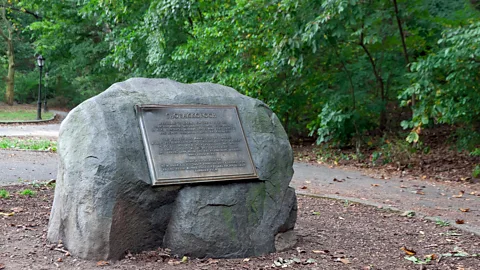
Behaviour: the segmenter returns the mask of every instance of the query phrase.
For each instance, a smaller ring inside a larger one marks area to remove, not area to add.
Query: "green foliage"
[[[427,154],[429,149],[428,147],[423,147],[423,144],[420,142],[415,145],[410,144],[405,140],[401,138],[393,137],[388,138],[385,136],[381,138],[381,139],[377,148],[378,150],[372,153],[371,160],[372,164],[375,165],[380,161],[383,165],[384,164],[392,163],[398,166],[407,166],[410,162],[415,153],[422,150],[424,154]]]
[[[480,176],[480,165],[476,165],[473,170],[472,173],[472,177],[477,178]]]
[[[480,156],[480,148],[476,148],[469,154],[472,156]]]
[[[416,95],[417,100],[412,119],[408,122],[404,122],[403,128],[414,128],[411,134],[416,133],[423,127],[431,123],[464,124],[474,127],[480,125],[480,109],[477,105],[480,101],[479,89],[480,81],[479,71],[480,61],[480,20],[471,18],[468,25],[453,27],[444,31],[438,42],[440,48],[436,52],[429,55],[412,64],[412,73],[410,77],[413,82],[400,96],[403,105],[410,104],[412,95]]]
[[[464,127],[462,128],[458,128],[455,133],[456,140],[456,144],[457,148],[459,151],[464,150],[471,151],[475,152],[475,151],[480,145],[480,134],[475,127]]]
[[[23,196],[25,196],[32,197],[36,195],[36,192],[30,189],[25,189],[20,191],[19,190],[19,194]]]
[[[98,18],[94,13],[88,17],[81,12],[85,5],[78,1],[70,1],[50,0],[49,4],[36,0],[21,2],[24,8],[35,10],[43,16],[43,20],[34,22],[29,25],[28,30],[35,40],[34,44],[38,53],[42,54],[46,59],[45,72],[48,72],[48,77],[45,77],[45,84],[49,89],[50,97],[57,96],[64,96],[70,100],[71,105],[76,105],[86,99],[103,91],[114,82],[125,78],[123,73],[119,72],[111,66],[102,65],[101,61],[109,53],[109,44],[105,41],[109,26],[99,22],[95,24]]]
[[[19,102],[29,102],[35,99],[37,69],[32,64],[32,47],[47,58],[45,85],[50,98],[62,96],[75,105],[105,89],[114,82],[131,77],[166,77],[187,83],[205,81],[231,86],[245,94],[265,101],[280,118],[290,136],[301,136],[309,133],[317,138],[317,142],[338,146],[355,145],[358,149],[369,133],[382,134],[389,129],[396,129],[402,120],[402,127],[412,131],[406,138],[407,142],[420,143],[421,129],[438,123],[459,124],[478,128],[479,110],[475,105],[480,100],[478,68],[479,20],[478,12],[466,0],[380,0],[376,1],[340,0],[317,1],[301,0],[251,0],[196,1],[188,0],[117,1],[87,0],[78,1],[70,0],[27,0],[15,4],[39,14],[38,20],[15,17],[23,29],[18,48],[19,53],[28,64],[20,63],[16,90]],[[378,152],[376,159],[386,161],[394,159],[388,153],[407,149],[405,141]],[[398,114],[395,110],[399,102],[406,106],[413,105],[413,117]],[[0,57],[1,69],[5,69],[6,57]]]
[[[10,196],[9,192],[8,191],[4,189],[0,189],[0,198],[8,199]]]
[[[17,72],[15,80],[15,99],[19,103],[30,103],[37,100],[38,96],[39,73],[38,69],[30,72],[25,73],[21,72]],[[43,95],[42,100],[43,102]],[[45,89],[42,90],[45,91]]]

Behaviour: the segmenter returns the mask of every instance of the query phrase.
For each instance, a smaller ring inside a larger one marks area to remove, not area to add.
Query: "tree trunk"
[[[405,35],[403,30],[402,23],[399,13],[397,1],[393,0],[394,9],[400,36],[401,39],[403,52],[406,63],[406,65],[408,72],[411,72],[410,66],[410,62],[406,44]],[[412,97],[411,107],[414,107],[416,102],[416,96],[413,92]]]
[[[14,50],[13,46],[12,35],[14,33],[12,33],[9,28],[9,38],[7,41],[8,51],[7,49],[8,65],[8,72],[6,82],[6,90],[5,99],[7,104],[9,105],[13,105],[14,99],[14,89],[15,69],[15,65]]]
[[[6,80],[6,87],[5,100],[8,105],[13,105],[14,99],[14,86],[15,68],[14,47],[13,40],[13,36],[14,28],[8,20],[5,14],[5,7],[0,9],[2,18],[4,23],[7,27],[8,35],[9,36],[5,35],[4,31],[0,28],[0,36],[3,38],[7,45],[8,68],[8,72]]]
[[[385,89],[384,82],[378,69],[377,68],[375,61],[370,52],[366,46],[364,42],[364,38],[363,31],[360,35],[360,40],[359,45],[362,47],[366,54],[371,64],[372,68],[374,74],[379,88],[380,94],[380,98],[383,104],[382,110],[380,112],[380,119],[379,127],[381,131],[385,131],[386,127],[387,120],[386,107],[387,101],[385,93]]]

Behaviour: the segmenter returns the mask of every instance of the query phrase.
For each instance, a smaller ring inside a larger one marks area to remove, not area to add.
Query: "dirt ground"
[[[284,267],[298,269],[454,269],[480,269],[480,237],[457,230],[443,224],[417,218],[402,216],[398,213],[367,206],[340,201],[301,196],[298,199],[299,210],[296,230],[299,240],[295,248],[283,252],[252,258],[228,259],[190,259],[169,255],[167,250],[160,249],[139,254],[127,254],[123,260],[115,262],[83,260],[71,255],[61,243],[52,244],[46,241],[47,225],[53,198],[54,187],[45,185],[18,185],[2,187],[11,195],[8,199],[0,198],[0,269],[183,269],[271,269]],[[24,189],[31,189],[35,194],[30,196],[19,194]],[[416,254],[412,257],[407,255],[409,251]]]

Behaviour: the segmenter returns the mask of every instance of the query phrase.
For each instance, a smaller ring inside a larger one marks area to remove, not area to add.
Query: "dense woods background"
[[[247,95],[263,100],[278,114],[290,136],[297,139],[309,136],[328,146],[355,147],[358,151],[372,144],[370,137],[384,138],[393,133],[407,143],[420,144],[422,131],[442,125],[450,125],[457,147],[480,155],[478,148],[480,141],[480,1],[474,0],[245,0],[206,1],[172,0],[137,1],[81,0],[8,0],[0,3],[0,39],[1,99],[7,103],[32,103],[36,98],[39,71],[35,64],[35,55],[42,54],[46,59],[45,85],[51,102],[73,106],[104,90],[114,82],[132,77],[166,77],[187,83],[205,81],[228,85]]]

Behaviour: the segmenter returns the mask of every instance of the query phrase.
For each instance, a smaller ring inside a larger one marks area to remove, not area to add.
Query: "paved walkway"
[[[60,124],[47,124],[43,125],[6,125],[0,126],[0,136],[29,136],[52,137],[58,137]],[[50,111],[64,118],[69,113],[61,111],[51,110]]]
[[[438,182],[422,180],[392,179],[387,180],[368,177],[357,171],[344,170],[315,164],[295,163],[294,167],[295,173],[291,183],[298,193],[345,200],[346,203],[357,202],[373,205],[377,207],[405,211],[410,210],[414,211],[419,215],[429,217],[434,220],[438,218],[449,221],[452,225],[459,227],[480,235],[480,185]],[[27,181],[45,181],[56,178],[57,166],[57,155],[53,153],[0,150],[0,186]],[[59,125],[36,125],[34,126],[14,126],[0,127],[0,136],[23,136],[24,132],[32,136],[58,136]],[[465,224],[459,225],[455,224],[456,220],[463,220]]]

